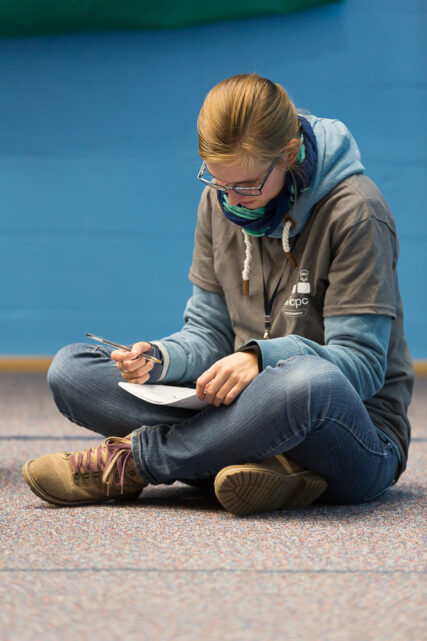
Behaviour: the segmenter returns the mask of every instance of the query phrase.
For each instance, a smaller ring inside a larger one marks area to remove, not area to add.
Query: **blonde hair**
[[[206,97],[198,118],[199,154],[203,160],[227,165],[234,164],[237,160],[249,168],[255,160],[270,162],[279,158],[278,164],[287,169],[293,169],[286,163],[286,155],[289,150],[288,145],[293,138],[298,138],[299,123],[295,107],[282,86],[255,73],[235,75],[222,81],[211,90]]]

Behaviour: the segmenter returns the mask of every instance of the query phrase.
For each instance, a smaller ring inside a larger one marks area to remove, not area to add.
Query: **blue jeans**
[[[261,460],[285,452],[292,460],[324,477],[329,485],[319,500],[323,502],[345,504],[365,502],[377,497],[391,485],[396,477],[398,465],[398,455],[392,442],[373,425],[364,405],[352,386],[336,366],[316,356],[300,356],[279,362],[275,368],[268,367],[255,378],[230,406],[209,406],[199,412],[149,404],[127,393],[116,384],[121,380],[120,373],[111,360],[109,347],[74,344],[62,348],[54,358],[48,373],[48,382],[59,410],[72,421],[104,436],[124,436],[132,433],[132,451],[138,471],[149,482],[155,484],[169,484],[179,479],[197,484],[197,480],[211,478],[222,468],[229,465]]]

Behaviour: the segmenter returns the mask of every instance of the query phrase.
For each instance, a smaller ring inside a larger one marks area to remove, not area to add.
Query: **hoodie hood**
[[[295,220],[296,225],[289,233],[289,237],[293,237],[301,232],[309,218],[313,206],[318,202],[330,191],[349,175],[363,173],[365,168],[362,163],[359,149],[351,133],[343,123],[335,119],[317,118],[315,115],[303,115],[312,127],[316,138],[318,155],[315,173],[310,189],[299,195],[295,204],[288,213]],[[282,221],[268,237],[282,238],[284,225]]]

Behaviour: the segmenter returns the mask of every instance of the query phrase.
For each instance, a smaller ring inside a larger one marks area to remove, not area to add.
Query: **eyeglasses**
[[[277,161],[277,159],[273,161],[259,186],[251,186],[247,187],[236,185],[229,187],[219,184],[208,172],[204,161],[198,173],[197,178],[207,185],[219,191],[225,191],[223,192],[233,191],[238,194],[245,195],[257,196],[262,194],[262,189],[275,166]],[[205,171],[208,173],[209,178],[203,178]]]

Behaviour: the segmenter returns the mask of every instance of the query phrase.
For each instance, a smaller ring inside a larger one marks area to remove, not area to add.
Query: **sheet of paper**
[[[126,391],[138,397],[147,402],[155,404],[164,405],[197,410],[205,407],[207,403],[198,399],[193,388],[182,387],[166,385],[144,384],[143,385],[124,382],[117,383]]]

